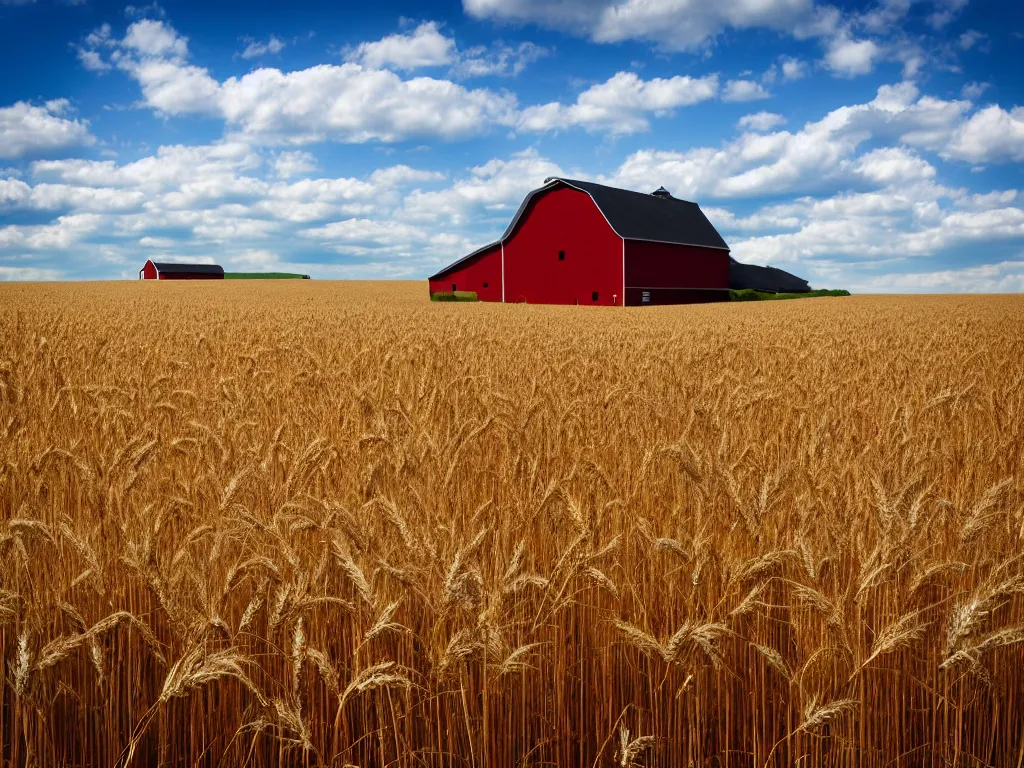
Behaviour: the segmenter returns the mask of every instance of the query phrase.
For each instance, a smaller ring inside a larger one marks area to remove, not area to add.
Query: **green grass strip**
[[[444,302],[475,302],[479,300],[476,292],[466,291],[457,291],[455,292],[435,292],[430,294],[431,301]]]
[[[779,300],[822,297],[834,296],[838,297],[851,295],[849,291],[840,289],[832,290],[818,290],[802,293],[773,293],[757,291],[752,289],[745,289],[741,290],[729,290],[730,301],[746,301]]]
[[[249,280],[256,279],[310,279],[308,275],[294,273],[272,272],[248,273],[227,273],[223,276],[227,279],[245,279]]]

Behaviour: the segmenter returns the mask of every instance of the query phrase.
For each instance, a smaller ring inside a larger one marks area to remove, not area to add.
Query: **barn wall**
[[[561,187],[536,196],[521,219],[519,227],[505,243],[505,301],[551,304],[610,305],[623,303],[622,262],[622,241],[611,228],[588,194],[572,189]],[[557,254],[565,250],[565,259],[560,261]],[[598,292],[598,301],[592,299],[592,292]]]
[[[157,273],[155,267],[151,261],[147,261],[144,266],[143,273],[144,279],[150,280],[157,279]]]
[[[498,302],[502,301],[501,282],[501,249],[499,245],[481,253],[448,272],[438,279],[429,281],[429,290],[431,294],[438,292],[451,292],[454,285],[458,291],[474,291],[481,301],[493,301]]]
[[[224,279],[222,275],[214,275],[194,273],[161,273],[158,279],[165,280],[219,280]]]
[[[727,290],[729,286],[729,251],[710,248],[637,241],[626,241],[626,288],[649,289],[714,289]]]
[[[647,289],[626,287],[627,306],[662,305],[687,304],[720,302],[729,300],[728,290],[696,289],[652,288]]]

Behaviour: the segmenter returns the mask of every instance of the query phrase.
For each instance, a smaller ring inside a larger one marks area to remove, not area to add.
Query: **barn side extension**
[[[481,301],[502,302],[501,243],[494,243],[470,254],[429,279],[430,294],[440,293],[475,292]]]

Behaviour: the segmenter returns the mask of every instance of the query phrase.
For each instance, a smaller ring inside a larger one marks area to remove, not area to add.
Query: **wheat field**
[[[11,766],[396,766],[507,767],[1022,766],[1024,750],[1024,297],[878,297],[629,309],[429,303],[424,283],[208,283],[0,285],[0,629],[3,648],[2,757]]]

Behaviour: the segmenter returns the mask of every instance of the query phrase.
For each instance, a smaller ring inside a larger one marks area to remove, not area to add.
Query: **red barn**
[[[199,280],[224,279],[224,271],[222,267],[217,265],[176,263],[158,263],[148,259],[144,266],[139,273],[139,278],[147,280]]]
[[[674,304],[728,300],[730,269],[729,247],[695,203],[673,198],[664,188],[648,195],[576,180],[552,178],[528,195],[499,240],[466,256],[429,278],[429,292],[473,291],[482,301],[601,305]]]

